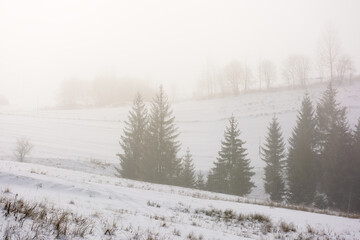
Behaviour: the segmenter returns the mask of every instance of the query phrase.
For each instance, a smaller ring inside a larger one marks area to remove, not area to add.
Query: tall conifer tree
[[[346,108],[340,106],[336,99],[336,91],[330,83],[317,107],[317,131],[319,134],[319,145],[318,149],[320,158],[321,174],[321,190],[327,195],[330,206],[346,210],[349,197],[350,177],[352,153],[352,137],[346,117]]]
[[[141,179],[141,167],[144,160],[145,133],[147,125],[147,112],[142,98],[140,94],[137,94],[134,100],[132,108],[129,112],[128,120],[125,122],[125,126],[123,134],[121,137],[120,145],[123,152],[118,154],[120,160],[120,164],[121,168],[116,168],[118,175],[125,178],[136,179]]]
[[[181,180],[180,185],[184,187],[192,188],[194,187],[196,183],[195,168],[193,163],[193,159],[189,149],[187,149],[186,154],[184,158],[182,163]]]
[[[149,119],[149,124],[147,130],[146,143],[146,161],[145,168],[147,171],[146,180],[158,183],[171,184],[175,184],[180,173],[181,167],[181,159],[176,158],[181,144],[177,141],[178,134],[175,124],[175,118],[172,113],[168,99],[161,85],[160,90],[156,95],[151,105],[151,109]]]
[[[289,147],[287,161],[287,166],[289,201],[296,204],[311,204],[314,200],[317,182],[316,169],[317,156],[315,150],[315,126],[314,111],[309,96],[305,94],[300,111],[298,114],[296,127],[294,129],[291,137],[289,140]]]
[[[247,157],[246,149],[244,147],[244,142],[239,137],[240,133],[236,119],[232,116],[229,121],[229,125],[226,129],[224,135],[224,139],[221,143],[221,150],[219,151],[217,161],[213,163],[215,164],[210,173],[208,179],[208,189],[220,192],[233,194],[241,196],[248,194],[255,185],[251,180],[251,178],[254,174],[250,165],[250,161]]]
[[[196,183],[196,187],[197,189],[201,189],[201,190],[205,189],[206,184],[205,181],[204,176],[202,172],[199,172],[197,175]]]
[[[360,182],[360,118],[359,118],[353,134],[353,155],[351,165],[351,169],[349,173],[349,189],[348,198],[347,211],[358,212],[360,212],[360,189],[358,185]]]
[[[342,122],[345,122],[346,116],[346,107],[340,107],[339,103],[336,100],[336,95],[337,93],[335,87],[334,89],[331,83],[330,83],[324,93],[322,97],[317,105],[316,114],[317,150],[320,155],[323,153],[326,142],[333,129],[334,126],[338,125]]]
[[[281,129],[276,117],[273,118],[268,128],[268,134],[265,145],[262,148],[262,160],[264,160],[266,164],[264,171],[265,171],[264,184],[265,192],[269,194],[272,201],[282,201],[285,191],[284,175],[285,151],[285,147],[282,136]]]

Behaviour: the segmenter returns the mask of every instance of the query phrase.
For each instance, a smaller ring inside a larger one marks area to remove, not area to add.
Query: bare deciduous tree
[[[242,71],[243,71],[241,63],[237,61],[234,61],[229,64],[225,66],[224,71],[225,76],[230,85],[231,85],[234,95],[238,95],[239,91],[239,87],[242,76]]]
[[[310,63],[309,58],[303,55],[290,55],[286,60],[283,67],[283,76],[286,80],[287,81],[289,86],[291,85],[293,86],[297,84],[299,84],[302,86],[306,86],[309,75],[310,69]]]
[[[314,69],[318,75],[313,77],[317,78],[320,81],[318,82],[322,82],[326,80],[326,68],[322,62],[321,58],[319,54],[317,54],[316,58],[315,56]]]
[[[23,162],[25,159],[26,155],[28,155],[31,151],[32,150],[33,146],[29,141],[27,138],[23,137],[22,138],[18,138],[16,142],[16,147],[14,151],[14,155],[15,155],[17,161]]]
[[[86,82],[81,80],[75,79],[71,79],[73,80],[68,80],[63,82],[61,86],[60,94],[59,98],[60,102],[61,105],[67,107],[73,107],[79,104],[83,104],[86,100],[86,91],[88,90]]]
[[[263,62],[259,61],[257,71],[258,78],[259,84],[259,88],[261,91],[262,87],[262,77],[263,79],[262,74],[263,76],[262,67],[262,63]]]
[[[261,65],[262,75],[264,79],[266,84],[266,88],[269,89],[274,80],[276,76],[276,70],[274,64],[269,60],[264,60]]]
[[[338,60],[340,52],[340,45],[337,34],[333,26],[328,26],[326,30],[324,32],[320,41],[319,50],[319,55],[321,63],[326,67],[330,76],[330,81],[334,80],[335,67],[337,59]]]
[[[352,60],[349,56],[343,56],[341,57],[340,57],[336,64],[337,79],[340,81],[344,81],[347,77],[350,81],[351,80],[354,70],[354,68]]]
[[[203,81],[206,85],[207,95],[209,96],[213,96],[216,92],[216,71],[214,66],[208,61],[207,61],[204,68],[202,76],[203,80]]]
[[[226,79],[224,71],[218,71],[216,74],[215,79],[216,77],[216,82],[217,82],[221,92],[222,96],[225,96],[229,91],[226,83]]]
[[[244,90],[246,92],[248,90],[252,76],[252,74],[251,70],[248,66],[246,62],[243,70],[243,74]]]
[[[294,57],[294,55],[290,56],[284,61],[282,72],[283,77],[287,83],[288,86],[294,86],[296,81],[296,61]]]

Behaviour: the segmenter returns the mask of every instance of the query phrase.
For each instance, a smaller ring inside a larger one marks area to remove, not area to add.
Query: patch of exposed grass
[[[90,219],[60,209],[50,208],[43,204],[23,200],[15,195],[13,198],[4,196],[0,197],[0,206],[3,212],[5,218],[13,219],[10,224],[8,223],[1,239],[47,239],[51,235],[57,238],[65,237],[70,238],[80,237],[82,238],[92,233],[93,224]],[[21,231],[25,223],[31,226],[27,232]]]

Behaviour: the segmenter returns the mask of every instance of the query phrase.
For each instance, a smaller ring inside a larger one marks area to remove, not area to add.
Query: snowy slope
[[[113,176],[113,165],[119,163],[116,154],[120,151],[118,143],[130,105],[117,108],[23,112],[13,112],[2,110],[0,116],[0,158],[5,159],[11,159],[16,137],[27,136],[35,146],[31,155],[30,162],[70,169],[77,169],[82,171]],[[254,178],[258,186],[249,197],[264,199],[262,183],[262,169],[264,164],[259,157],[259,144],[263,143],[268,124],[274,114],[278,116],[286,140],[295,124],[297,111],[306,90],[298,89],[296,90],[280,90],[269,92],[251,93],[235,97],[194,101],[177,102],[172,105],[178,126],[181,133],[179,139],[182,144],[181,154],[183,154],[188,146],[194,157],[195,165],[198,170],[207,171],[211,168],[219,150],[225,127],[232,113],[238,119],[243,138],[246,142],[251,165],[255,167],[256,174]],[[338,86],[338,100],[348,108],[349,124],[354,125],[360,115],[360,81],[352,85]],[[318,86],[307,90],[311,98],[316,102],[324,90],[326,86]],[[103,163],[99,169],[99,162]]]
[[[320,214],[241,203],[237,197],[176,187],[152,184],[81,172],[50,167],[27,163],[21,163],[10,161],[0,161],[0,176],[1,190],[9,189],[11,193],[1,193],[0,195],[14,198],[13,194],[17,193],[26,200],[45,203],[56,208],[66,209],[91,219],[94,223],[94,230],[86,239],[131,239],[137,232],[143,237],[149,232],[154,233],[158,239],[184,239],[190,235],[197,239],[270,239],[281,238],[296,239],[303,237],[325,239],[360,239],[360,220]],[[270,218],[270,222],[255,221],[250,219],[238,220],[239,213],[243,216],[252,216],[253,213]],[[4,232],[7,226],[16,223],[10,220],[0,213],[0,237]],[[112,236],[105,236],[103,223],[112,223],[115,222],[117,226]],[[237,217],[227,219],[222,216],[208,214],[226,210]],[[281,222],[293,225],[294,231],[284,232],[281,227]],[[30,225],[25,224],[23,228],[25,232],[30,230],[25,227]],[[52,239],[48,235],[46,239]]]

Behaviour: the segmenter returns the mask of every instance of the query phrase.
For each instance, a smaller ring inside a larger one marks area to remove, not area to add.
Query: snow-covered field
[[[220,239],[263,239],[282,238],[294,239],[319,237],[325,239],[360,239],[360,220],[340,217],[244,203],[246,200],[238,197],[176,187],[152,184],[122,179],[114,177],[114,165],[119,164],[116,155],[120,150],[118,143],[130,106],[116,108],[73,110],[63,110],[16,112],[0,109],[0,197],[13,201],[20,198],[58,209],[71,211],[88,218],[92,225],[92,232],[88,234],[87,239],[130,239],[138,234],[142,237],[151,236],[155,239]],[[262,169],[264,164],[259,157],[259,146],[264,140],[267,126],[273,115],[277,115],[282,126],[285,139],[289,137],[296,120],[296,114],[305,90],[286,90],[256,94],[251,93],[237,97],[230,97],[219,99],[179,102],[172,104],[179,129],[182,146],[182,155],[188,146],[194,157],[196,169],[206,172],[210,169],[217,155],[228,118],[233,114],[238,119],[243,138],[246,142],[251,163],[255,167],[257,188],[248,196],[252,201],[266,199],[262,186]],[[352,127],[360,116],[360,82],[349,86],[338,86],[338,100],[348,108],[348,119]],[[16,138],[26,136],[35,146],[25,163],[14,162],[13,151]],[[17,224],[15,217],[4,216],[4,210],[0,215],[0,236]],[[31,227],[31,219],[21,225],[22,232],[16,231],[17,237],[23,240]],[[315,102],[326,87],[319,86],[308,90],[309,94]],[[43,233],[43,239],[50,239],[54,237],[50,230]],[[110,227],[111,234],[103,235]],[[4,203],[0,201],[1,209]]]
[[[1,195],[11,200],[22,197],[27,201],[41,203],[49,208],[60,209],[80,215],[90,222],[92,231],[84,235],[89,239],[238,239],[310,239],[319,237],[319,239],[360,239],[360,220],[307,212],[242,203],[243,199],[237,197],[176,187],[152,184],[57,168],[28,163],[20,163],[12,161],[0,161],[0,169]],[[26,219],[20,228],[16,228],[18,222],[13,217],[4,215],[5,211],[1,211],[0,218],[0,237],[10,228],[14,231],[13,239],[24,239],[34,233],[30,231],[33,225],[31,219]],[[51,228],[38,235],[39,239],[53,239],[56,234],[55,228]],[[63,239],[73,239],[77,236],[68,237]],[[1,204],[1,210],[6,208]],[[67,232],[72,232],[70,226]],[[20,195],[15,197],[16,192]]]

